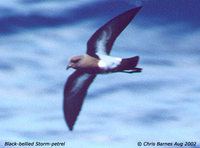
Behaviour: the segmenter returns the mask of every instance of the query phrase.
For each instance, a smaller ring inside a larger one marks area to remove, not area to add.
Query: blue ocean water
[[[141,1],[117,0],[103,1],[95,0],[24,0],[9,0],[0,3],[0,95],[1,99],[0,110],[0,147],[4,146],[5,142],[65,142],[65,147],[105,148],[110,147],[120,148],[125,147],[130,148],[137,147],[138,142],[146,143],[195,142],[200,146],[200,113],[199,109],[200,101],[200,74],[200,49],[199,44],[200,34],[198,14],[196,13],[200,6],[198,1],[186,1],[180,4],[180,0],[168,1],[144,0],[144,6],[141,11],[115,42],[111,55],[122,57],[140,56],[140,61],[138,67],[143,67],[143,72],[136,74],[125,74],[121,73],[104,75],[99,75],[90,87],[81,112],[75,125],[73,132],[69,132],[65,123],[62,110],[63,96],[63,89],[66,79],[74,70],[65,71],[70,56],[85,54],[87,41],[93,33],[107,21],[120,13],[141,4]]]

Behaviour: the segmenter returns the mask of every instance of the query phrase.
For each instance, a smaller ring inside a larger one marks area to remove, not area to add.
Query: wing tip
[[[67,121],[66,120],[69,131],[73,131],[73,129],[74,123],[72,123]]]
[[[138,12],[143,6],[139,6],[137,7],[136,7],[130,10]]]
[[[140,6],[136,8],[140,9],[139,10],[144,6]]]
[[[69,130],[69,131],[73,131],[73,126],[68,126]]]

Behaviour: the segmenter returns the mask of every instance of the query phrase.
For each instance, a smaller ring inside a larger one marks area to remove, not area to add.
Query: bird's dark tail
[[[139,60],[139,56],[136,56],[134,57],[122,59],[121,63],[120,64],[116,69],[117,72],[134,73],[137,72],[141,72],[142,68],[136,68],[137,65]]]

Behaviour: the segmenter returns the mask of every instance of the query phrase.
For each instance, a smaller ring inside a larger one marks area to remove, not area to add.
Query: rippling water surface
[[[167,0],[160,1],[156,0],[144,0],[144,6],[141,11],[116,41],[111,54],[115,56],[126,57],[140,55],[139,67],[143,67],[143,72],[138,74],[125,74],[121,73],[109,75],[99,75],[91,86],[73,132],[69,132],[64,120],[62,109],[64,83],[73,70],[66,71],[65,68],[71,56],[84,54],[86,49],[86,43],[92,33],[107,21],[118,14],[133,7],[140,5],[140,1],[118,0],[103,1],[95,0],[22,0],[8,0],[0,2],[0,94],[1,99],[0,110],[0,145],[4,146],[5,141],[18,142],[65,142],[65,146],[72,148],[79,147],[94,148],[111,147],[120,148],[125,147],[130,148],[137,147],[137,142],[196,142],[200,145],[200,76],[200,52],[199,41],[200,37],[199,2],[194,0],[181,2],[180,0],[171,1]]]

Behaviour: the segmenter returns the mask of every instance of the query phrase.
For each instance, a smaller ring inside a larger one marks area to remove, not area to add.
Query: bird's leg
[[[134,68],[131,70],[124,70],[120,72],[129,73],[138,73],[142,71],[142,68]]]

